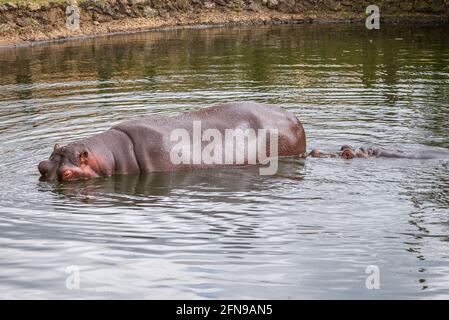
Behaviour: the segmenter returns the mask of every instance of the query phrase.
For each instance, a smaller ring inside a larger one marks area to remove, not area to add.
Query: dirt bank
[[[57,1],[36,0],[7,2],[0,0],[0,46],[25,44],[37,41],[61,39],[122,32],[134,32],[169,27],[200,25],[264,24],[297,23],[340,21],[363,22],[366,17],[365,10],[368,5],[374,3],[380,7],[381,21],[385,22],[409,20],[434,23],[447,23],[449,19],[449,0],[381,0],[371,1],[341,0],[186,0],[79,0]],[[73,26],[74,10],[79,12],[79,26]]]

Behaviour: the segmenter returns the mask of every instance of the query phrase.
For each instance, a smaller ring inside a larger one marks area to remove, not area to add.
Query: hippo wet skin
[[[191,134],[194,129],[194,122],[201,121],[201,130],[215,129],[224,134],[227,129],[253,129],[257,132],[261,129],[271,130],[277,129],[278,157],[304,155],[306,151],[306,136],[301,122],[291,113],[278,106],[251,102],[236,102],[234,103],[220,104],[210,107],[169,117],[151,116],[123,122],[100,134],[63,146],[56,145],[49,159],[39,163],[38,169],[43,179],[50,180],[74,180],[121,174],[134,174],[154,172],[161,172],[229,166],[225,164],[184,163],[176,164],[171,161],[170,153],[176,142],[171,141],[171,132],[176,129],[184,129]],[[250,163],[247,158],[242,165]],[[270,157],[270,150],[265,153]]]

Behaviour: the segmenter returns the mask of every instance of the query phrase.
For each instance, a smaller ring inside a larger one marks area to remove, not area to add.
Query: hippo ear
[[[88,160],[88,152],[86,151],[82,151],[79,156],[79,161],[80,165],[83,164],[87,164]]]
[[[54,146],[54,151],[58,151],[56,150],[60,149],[60,145],[56,143]]]

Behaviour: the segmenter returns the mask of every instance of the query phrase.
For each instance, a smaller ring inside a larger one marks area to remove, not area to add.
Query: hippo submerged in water
[[[449,159],[449,152],[439,151],[427,151],[411,153],[406,153],[399,151],[392,151],[376,148],[362,148],[355,149],[347,145],[343,145],[339,152],[323,152],[317,149],[313,149],[308,155],[308,156],[316,158],[341,158],[346,159],[361,158],[376,157],[393,158],[416,159]]]
[[[104,132],[85,139],[62,146],[56,145],[49,159],[39,163],[38,169],[44,179],[51,180],[74,180],[119,174],[133,174],[243,165],[262,163],[271,157],[306,156],[306,138],[303,126],[293,114],[277,106],[250,102],[236,102],[234,103],[220,104],[207,108],[170,117],[151,116],[121,123]],[[220,144],[218,140],[227,136],[229,129],[236,134],[236,140],[243,134],[247,140],[247,149],[241,149],[242,141],[230,144]],[[257,154],[249,151],[253,145],[262,146],[263,150],[257,150]],[[229,153],[233,158],[240,158],[240,161],[227,161]],[[217,142],[213,147],[213,152],[205,152],[213,142]],[[195,141],[195,134],[200,134],[200,138]],[[203,153],[203,159],[195,150]],[[194,139],[188,139],[191,134]],[[178,158],[181,153],[184,158]],[[220,150],[224,155],[218,154]],[[275,149],[270,148],[274,145]]]

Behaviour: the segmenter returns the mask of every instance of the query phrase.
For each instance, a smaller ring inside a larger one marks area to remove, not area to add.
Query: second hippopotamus
[[[415,159],[419,159],[423,160],[430,159],[449,159],[449,152],[445,150],[441,150],[437,151],[434,150],[430,151],[422,151],[410,153],[406,153],[401,151],[393,151],[382,149],[383,148],[361,147],[356,149],[348,145],[343,145],[338,152],[324,152],[317,149],[314,149],[307,155],[314,158],[341,158],[345,159],[362,158],[376,157],[381,158],[392,158]]]

